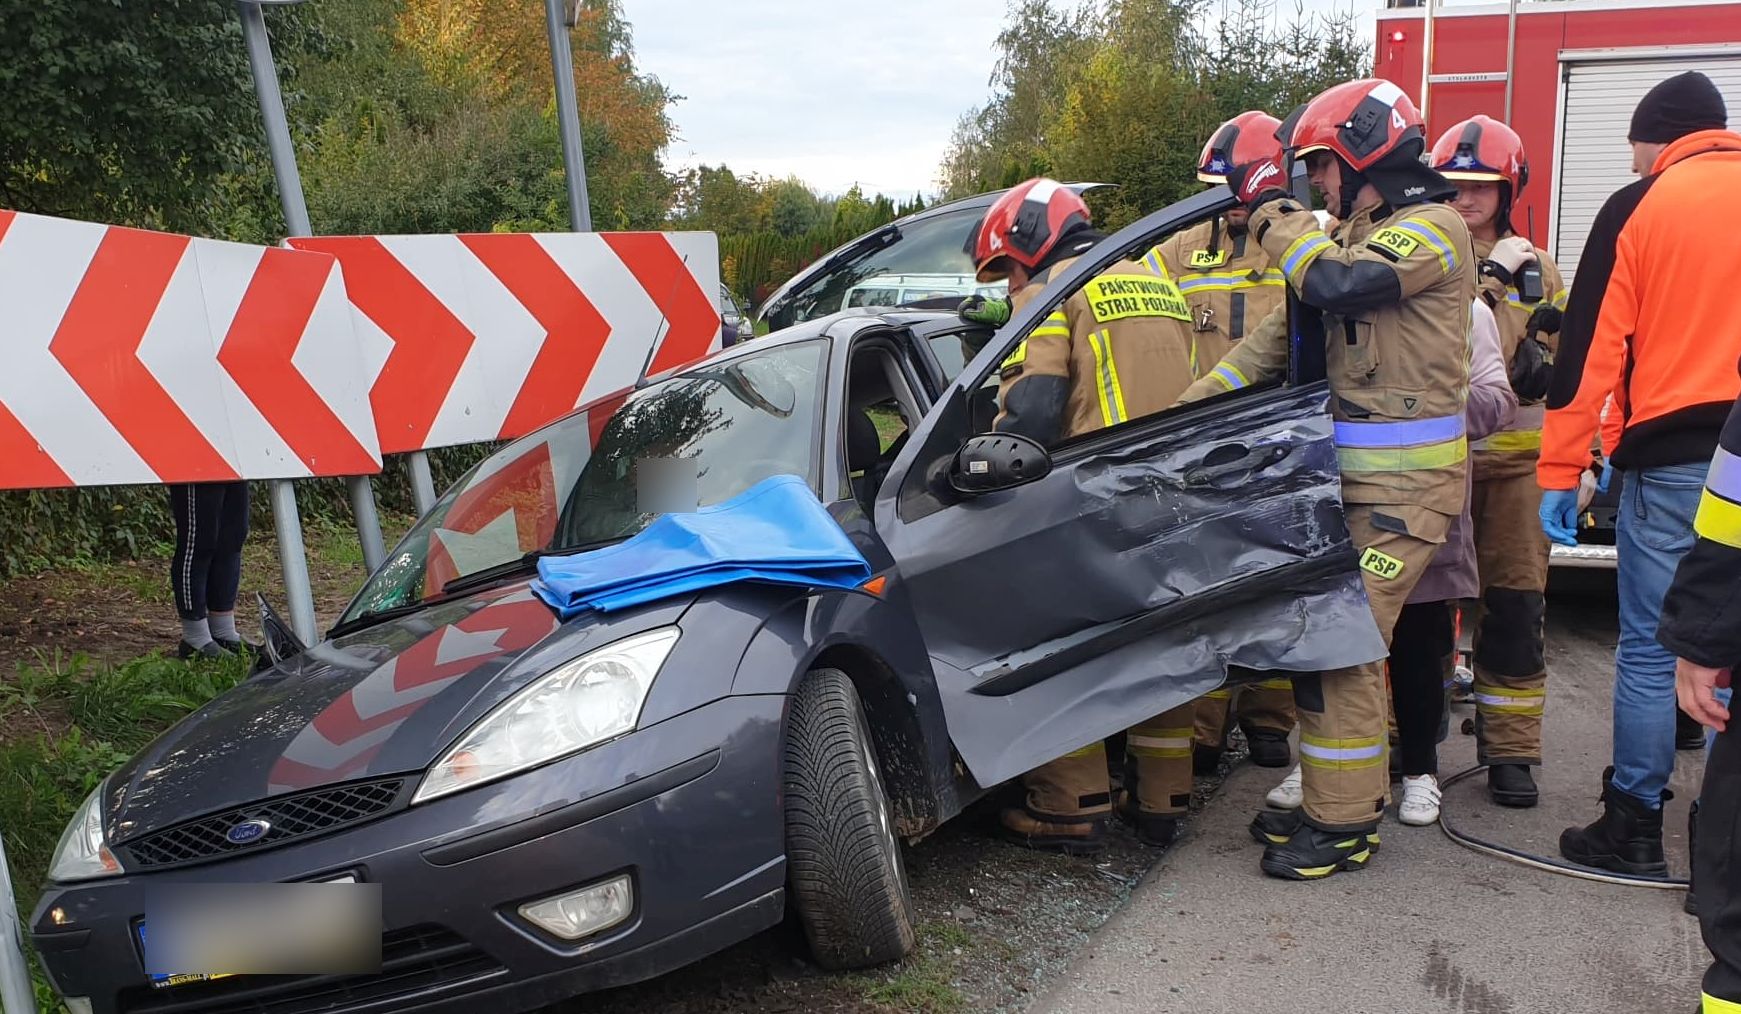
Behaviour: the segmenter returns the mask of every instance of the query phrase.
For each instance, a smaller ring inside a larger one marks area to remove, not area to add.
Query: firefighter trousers
[[[1545,699],[1545,593],[1551,549],[1537,518],[1542,494],[1533,471],[1521,475],[1478,479],[1472,486],[1471,513],[1482,593],[1476,612],[1473,648],[1478,763],[1541,764],[1541,730]]]
[[[1389,789],[1386,752],[1388,699],[1383,661],[1293,678],[1299,726],[1304,819],[1325,831],[1368,830],[1380,820]],[[1352,504],[1347,506],[1347,525],[1361,559],[1362,576],[1373,616],[1387,647],[1404,604],[1444,538],[1451,519],[1423,508]]]
[[[1291,679],[1287,677],[1275,677],[1236,687],[1224,687],[1199,698],[1195,706],[1195,741],[1206,748],[1219,749],[1225,745],[1226,728],[1230,711],[1235,715],[1240,726],[1248,735],[1253,728],[1271,730],[1285,735],[1291,733],[1296,724]]]
[[[1127,730],[1127,790],[1132,788],[1130,775],[1134,775],[1137,806],[1140,812],[1164,815],[1181,815],[1188,812],[1193,788],[1192,760],[1193,704],[1186,704],[1155,716]],[[1107,815],[1112,805],[1105,743],[1098,741],[1027,773],[1022,779],[1026,794],[1026,810],[1034,819],[1048,823],[1079,823]]]
[[[1704,1012],[1741,1012],[1741,731],[1732,720],[1728,729],[1717,736],[1710,753],[1699,799],[1700,810],[1693,859],[1699,916],[1703,938],[1715,960],[1703,979]]]

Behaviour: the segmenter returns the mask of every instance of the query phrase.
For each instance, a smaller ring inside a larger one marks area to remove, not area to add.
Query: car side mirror
[[[957,453],[949,477],[951,487],[961,493],[971,495],[1003,490],[1034,482],[1050,473],[1051,467],[1050,457],[1044,446],[1033,439],[1014,433],[986,433],[969,438]]]

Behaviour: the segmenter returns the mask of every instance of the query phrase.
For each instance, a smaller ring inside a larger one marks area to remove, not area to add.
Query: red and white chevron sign
[[[0,489],[373,474],[382,467],[353,325],[336,261],[330,256],[0,211]]]
[[[712,232],[495,234],[295,238],[286,242],[295,249],[330,253],[340,260],[357,325],[381,451],[392,453],[517,437],[592,400],[633,384],[652,348],[651,374],[692,362],[720,347],[718,243]]]

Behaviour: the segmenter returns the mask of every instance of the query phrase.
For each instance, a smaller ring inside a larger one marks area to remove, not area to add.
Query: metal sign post
[[[575,231],[588,232],[592,230],[586,185],[584,158],[578,113],[571,48],[568,30],[574,23],[580,6],[577,2],[571,12],[565,0],[546,0],[547,28],[552,56],[556,99],[572,226]]]

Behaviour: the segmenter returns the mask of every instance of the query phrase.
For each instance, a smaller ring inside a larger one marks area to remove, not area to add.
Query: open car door
[[[959,462],[972,456],[987,424],[983,405],[999,364],[1048,314],[1089,279],[1125,256],[1138,257],[1164,236],[1233,206],[1228,190],[1221,186],[1150,215],[1114,235],[1078,259],[972,357],[897,457],[877,497],[874,522],[899,565],[932,659],[952,739],[979,785],[990,786],[1210,691],[1225,681],[1229,666],[1305,673],[1375,661],[1387,653],[1367,605],[1343,510],[1328,391],[1320,370],[1290,370],[1290,378],[1127,422],[1028,453],[1023,476],[991,491],[963,493]]]

